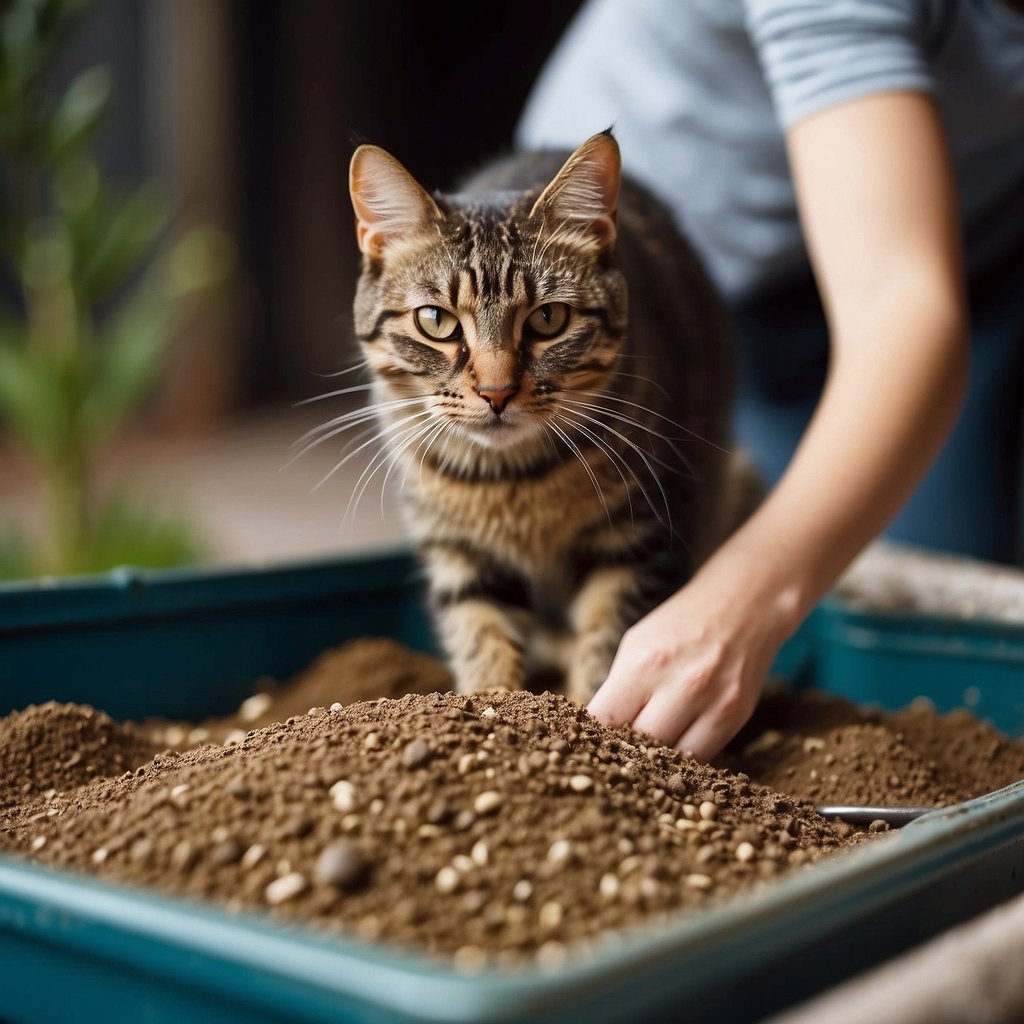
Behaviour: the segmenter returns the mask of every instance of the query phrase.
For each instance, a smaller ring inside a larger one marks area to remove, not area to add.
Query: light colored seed
[[[486,750],[481,749],[476,752],[475,756],[477,761],[482,762],[487,760],[489,755]]]
[[[660,889],[660,885],[657,880],[648,876],[646,876],[640,879],[639,885],[640,891],[644,897],[651,899],[658,895]]]
[[[267,902],[272,905],[278,905],[297,896],[306,890],[308,883],[304,875],[298,872],[292,872],[276,879],[267,885],[264,895]]]
[[[569,783],[570,787],[577,792],[585,792],[593,788],[594,784],[593,779],[589,776],[581,774],[571,776]]]
[[[480,973],[487,965],[487,954],[480,948],[474,945],[466,945],[457,949],[453,955],[453,965],[459,971],[465,973]]]
[[[479,794],[474,801],[473,807],[475,812],[480,815],[490,813],[496,810],[503,804],[503,798],[500,792],[489,790]]]
[[[627,856],[633,854],[635,850],[635,845],[633,841],[626,837],[622,837],[617,840],[616,847],[619,853]]]
[[[355,813],[351,813],[346,815],[342,818],[340,823],[343,830],[346,831],[352,831],[359,827],[361,820],[361,816]]]
[[[376,732],[370,732],[365,736],[363,743],[364,748],[369,749],[377,749],[380,745],[380,735]]]
[[[243,701],[239,708],[238,715],[242,721],[251,722],[256,720],[270,710],[273,702],[272,697],[264,692],[252,696]]]
[[[713,884],[712,878],[706,874],[692,873],[685,877],[684,882],[688,887],[700,890],[707,890],[711,888]]]
[[[659,824],[668,825],[674,825],[675,820],[673,815],[667,812],[659,815],[657,820]]]
[[[783,738],[780,732],[773,730],[767,730],[749,743],[743,748],[743,752],[746,757],[752,757],[771,750],[779,744]]]
[[[755,847],[749,842],[744,841],[737,846],[735,852],[735,856],[737,860],[743,863],[747,863],[754,859],[756,852]]]
[[[108,859],[108,849],[101,847],[92,852],[91,859],[94,864],[102,864]]]
[[[173,787],[170,791],[170,799],[175,801],[184,802],[181,798],[191,789],[190,785],[186,783],[182,783]]]
[[[514,899],[520,902],[524,902],[530,898],[533,892],[533,884],[527,879],[520,879],[513,887],[512,894]]]
[[[234,729],[227,733],[223,741],[223,746],[233,746],[241,744],[245,739],[247,734],[244,730],[238,729]]]
[[[625,875],[629,874],[641,866],[643,859],[640,855],[631,855],[623,860],[620,864],[618,869],[620,874]]]
[[[218,843],[225,842],[230,837],[231,833],[227,827],[222,825],[218,825],[211,831],[210,835],[213,842]]]
[[[278,877],[284,877],[292,872],[292,866],[290,860],[286,858],[280,858],[275,866],[275,872]]]
[[[472,753],[465,753],[459,759],[457,765],[458,774],[462,775],[466,775],[472,770],[476,763],[476,756]]]
[[[557,764],[562,760],[562,756],[560,752],[556,750],[550,750],[547,754],[548,761],[552,764]]]
[[[540,907],[538,918],[540,926],[546,930],[552,930],[559,927],[563,919],[564,913],[562,905],[555,901],[547,901]]]
[[[698,806],[698,811],[700,818],[706,821],[712,821],[716,819],[718,811],[717,805],[710,801],[704,801]]]
[[[335,701],[330,706],[330,711],[334,713],[339,712],[343,710],[343,704],[339,702]]]
[[[317,717],[323,713],[323,707],[312,707],[307,710],[306,717]]]
[[[694,821],[698,818],[698,810],[696,806],[689,803],[684,803],[682,809],[683,815],[688,819]]]
[[[476,864],[472,858],[463,854],[457,854],[452,859],[452,865],[458,872],[465,873],[474,870]]]
[[[32,840],[31,847],[31,851],[37,851],[41,849],[46,845],[47,839],[46,837],[41,835],[36,837]]]
[[[479,840],[473,846],[470,852],[470,857],[474,863],[480,866],[486,866],[489,862],[489,849],[485,841]]]
[[[207,741],[210,737],[210,733],[208,729],[201,727],[197,727],[190,731],[187,738],[189,743],[199,744]]]
[[[446,866],[440,869],[435,877],[435,887],[442,893],[446,894],[454,892],[458,886],[460,881],[460,877],[458,872],[454,867]]]
[[[547,859],[553,863],[559,864],[568,860],[572,852],[572,847],[570,841],[566,839],[558,839],[553,842],[549,848],[547,855]]]
[[[696,827],[701,834],[708,834],[716,832],[718,828],[717,823],[713,820],[702,820],[696,823]]]
[[[247,870],[257,865],[263,859],[266,854],[266,849],[262,844],[256,843],[247,848],[240,860],[240,864],[242,868]]]
[[[343,779],[334,783],[328,792],[334,808],[344,813],[351,812],[355,805],[355,788],[352,782]]]
[[[381,798],[375,798],[370,803],[369,808],[370,814],[378,815],[382,813],[386,805],[384,800]]]
[[[557,971],[563,967],[567,958],[567,952],[565,946],[561,943],[553,940],[542,943],[535,954],[537,966],[546,971]]]
[[[599,884],[599,891],[602,896],[609,899],[613,898],[618,895],[620,887],[620,883],[617,876],[611,873],[607,873],[601,876]]]
[[[418,827],[417,832],[418,837],[426,839],[431,839],[441,835],[443,830],[437,825],[429,823],[424,823]]]
[[[803,750],[805,754],[810,754],[822,749],[826,746],[824,739],[812,736],[807,736],[803,742]]]
[[[497,713],[496,709],[492,706],[489,706],[481,711],[480,716],[481,718],[488,719],[496,717]]]
[[[164,742],[171,748],[175,748],[185,744],[187,737],[187,730],[179,726],[171,726],[166,729],[164,733]]]
[[[485,769],[484,775],[486,779],[494,779],[496,776],[496,771],[493,767],[489,767]]]
[[[695,822],[686,818],[680,818],[675,821],[675,827],[680,830],[692,830],[698,828]]]

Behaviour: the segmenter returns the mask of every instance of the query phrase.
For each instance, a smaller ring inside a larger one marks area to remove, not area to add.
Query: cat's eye
[[[430,340],[439,341],[455,341],[461,336],[461,326],[457,317],[448,311],[438,307],[425,306],[418,308],[415,312],[415,318],[416,324],[421,333]]]
[[[545,339],[554,337],[564,330],[569,320],[570,308],[566,303],[555,302],[541,305],[530,313],[526,320],[525,324],[528,335]]]

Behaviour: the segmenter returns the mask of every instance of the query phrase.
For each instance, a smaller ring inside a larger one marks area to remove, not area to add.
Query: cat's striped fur
[[[353,158],[350,184],[363,263],[355,304],[356,331],[374,378],[373,396],[402,488],[407,517],[426,569],[437,627],[460,689],[522,685],[532,670],[556,665],[565,671],[569,696],[585,702],[604,679],[624,630],[688,579],[699,562],[736,522],[728,476],[731,362],[727,320],[704,273],[660,204],[620,176],[617,143],[605,132],[569,155],[536,154],[512,157],[481,172],[455,194],[430,197],[392,156],[375,147],[361,146]],[[565,314],[565,328],[548,336]]]

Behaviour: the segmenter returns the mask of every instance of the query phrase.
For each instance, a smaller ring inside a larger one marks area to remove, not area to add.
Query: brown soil
[[[888,717],[817,694],[771,694],[717,768],[696,764],[630,730],[605,728],[563,697],[498,691],[470,698],[434,691],[397,698],[401,690],[443,687],[449,677],[437,663],[384,640],[359,641],[324,656],[296,681],[243,705],[238,716],[193,727],[157,722],[146,730],[73,705],[46,704],[0,719],[0,847],[50,864],[272,914],[448,957],[467,970],[531,959],[557,966],[567,947],[759,885],[865,838],[865,833],[816,815],[812,802],[941,804],[977,795],[1024,776],[1024,742],[1007,740],[965,713],[942,717],[920,707]],[[153,756],[174,729],[180,747]],[[376,692],[390,699],[360,702]]]

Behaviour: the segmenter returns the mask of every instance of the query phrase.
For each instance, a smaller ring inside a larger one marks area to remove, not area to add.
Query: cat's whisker
[[[679,449],[671,436],[662,433],[637,420],[595,404],[577,402],[562,395],[560,405],[588,409],[609,417],[630,426],[641,430],[667,444],[686,469],[693,475],[691,462]],[[652,452],[648,452],[649,457],[666,470],[674,474],[682,475],[682,470],[678,467],[666,462]]]
[[[423,468],[424,464],[435,441],[445,433],[454,430],[454,424],[448,421],[441,421],[438,425],[438,427],[428,439],[423,451],[419,458],[419,484],[422,488]]]
[[[327,399],[371,390],[374,386],[373,382],[369,382],[332,391],[294,402],[293,407],[299,407]]]
[[[410,436],[415,434],[425,426],[420,423],[404,426],[400,432],[391,437],[388,444],[375,453],[360,475],[353,487],[341,524],[349,521],[350,513],[353,523],[361,499],[374,475],[383,466],[401,449],[402,442]],[[403,425],[415,417],[407,417],[397,425]]]
[[[413,444],[419,445],[422,441],[435,427],[436,423],[430,422],[421,426],[418,433],[407,439],[403,440],[402,444],[392,450],[392,456],[381,485],[380,505],[381,517],[385,518],[385,502],[387,483],[392,471]],[[407,460],[407,470],[411,460],[415,455],[415,450]]]
[[[639,374],[629,373],[620,369],[616,369],[612,371],[614,376],[637,380],[647,384],[655,388],[671,401],[672,397],[666,388],[656,381],[649,377]]]
[[[549,419],[545,424],[561,438],[580,461],[592,483],[608,519],[609,525],[613,525],[609,508],[599,482],[585,457],[578,447],[566,433],[556,424]]]
[[[659,490],[665,510],[667,521],[662,518],[651,497],[640,478],[633,473],[633,477],[650,508],[652,513],[661,525],[672,532],[672,520],[671,509],[666,492],[658,476],[643,450],[627,437],[615,429],[602,421],[583,413],[576,412],[569,415],[581,417],[594,424],[607,430],[628,445],[640,458]]]
[[[393,433],[411,421],[432,413],[430,410],[422,410],[391,424],[386,425],[374,433],[372,437],[344,456],[313,488],[314,492],[318,490],[332,478],[341,468],[362,451],[374,444],[382,442],[388,435]]]
[[[682,430],[695,439],[707,444],[725,454],[730,454],[727,449],[709,440],[690,428],[639,403],[616,396],[605,392],[589,390],[580,390],[573,393],[617,402],[634,407],[648,414],[664,421]]]
[[[402,399],[397,402],[368,406],[336,418],[308,431],[293,444],[293,448],[303,445],[293,456],[288,466],[324,442],[344,432],[369,420],[378,419],[381,412],[396,412],[422,402],[422,398]]]
[[[346,368],[330,373],[325,374],[314,372],[314,376],[327,379],[340,377],[359,370],[369,368],[369,364],[367,360],[363,359]]]
[[[642,488],[633,471],[618,452],[615,452],[613,448],[593,431],[567,416],[553,414],[560,422],[580,432],[590,440],[598,450],[602,452],[615,469],[621,479],[629,508],[631,526],[635,524],[634,508],[628,481],[619,466],[616,460],[624,465],[631,478]]]

